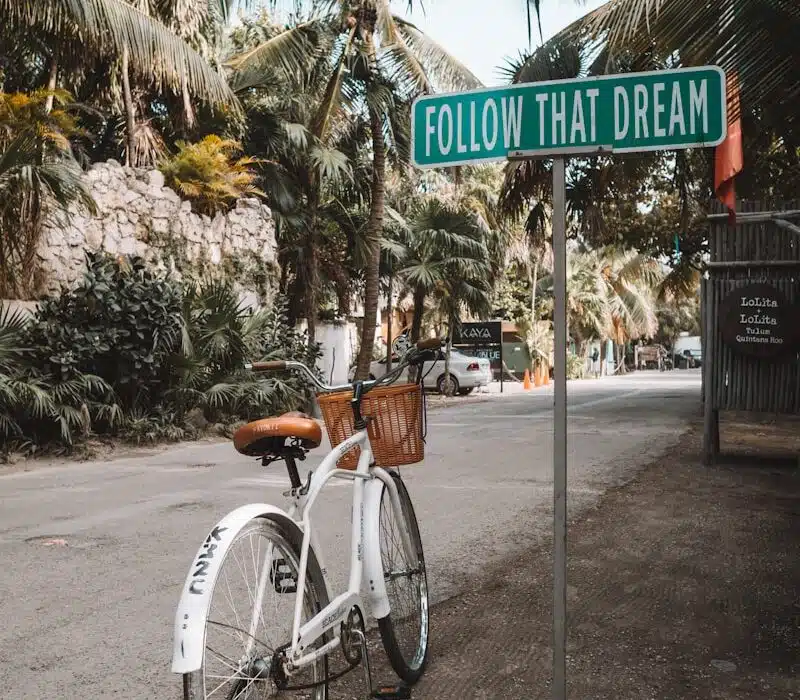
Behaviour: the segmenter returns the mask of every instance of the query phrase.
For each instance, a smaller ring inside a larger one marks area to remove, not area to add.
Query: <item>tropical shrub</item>
[[[225,281],[209,280],[187,289],[184,300],[184,326],[187,332],[187,350],[179,360],[180,385],[170,396],[179,410],[192,406],[202,407],[208,419],[216,421],[237,417],[248,419],[267,415],[303,405],[310,399],[310,393],[306,383],[294,374],[279,378],[274,375],[259,376],[244,370],[244,364],[251,360],[290,359],[299,360],[312,367],[321,353],[316,343],[310,349],[305,335],[294,330],[288,322],[285,299],[280,298],[270,307],[252,312],[240,302],[231,284]]]
[[[321,351],[288,323],[285,300],[279,297],[272,307],[252,311],[242,304],[231,282],[212,279],[183,286],[147,270],[142,260],[98,254],[89,256],[84,280],[74,289],[44,301],[32,319],[4,309],[0,314],[0,452],[47,448],[68,449],[78,440],[93,435],[115,435],[138,444],[196,436],[208,422],[228,426],[246,420],[308,406],[312,394],[306,382],[296,375],[257,375],[244,370],[244,364],[251,360],[294,359],[313,367]]]
[[[99,376],[109,384],[125,409],[153,407],[170,385],[172,379],[169,360],[181,348],[181,290],[179,286],[149,270],[140,257],[116,258],[105,253],[87,254],[87,269],[81,284],[60,296],[43,301],[26,335],[29,347],[35,348],[35,364],[48,374],[69,380],[77,372]]]
[[[22,335],[25,325],[25,319],[20,311],[12,312],[9,307],[3,307],[0,311],[0,437],[4,443],[14,437],[20,437],[22,432],[17,420],[17,411],[24,399],[25,384],[19,381],[19,373],[25,352],[22,342]]]
[[[569,354],[567,357],[566,370],[568,379],[583,379],[586,375],[586,360],[583,356],[575,354]]]
[[[113,394],[108,384],[98,377],[72,370],[68,376],[53,376],[37,368],[36,356],[28,344],[31,320],[19,311],[13,312],[7,306],[0,311],[0,453],[11,450],[31,452],[39,445],[52,442],[71,447],[76,437],[89,434],[93,419],[112,427],[119,418],[119,409],[113,401]]]
[[[194,203],[196,210],[200,213],[212,216],[218,212],[227,211],[240,197],[264,195],[254,184],[257,176],[250,167],[259,161],[251,157],[244,157],[234,160],[234,156],[241,148],[239,143],[230,139],[224,139],[210,134],[197,143],[177,142],[178,153],[160,166],[165,178],[166,184]]]

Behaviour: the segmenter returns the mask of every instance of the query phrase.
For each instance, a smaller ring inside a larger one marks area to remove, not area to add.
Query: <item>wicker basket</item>
[[[371,418],[368,424],[368,431],[376,465],[386,467],[413,464],[421,461],[424,457],[423,422],[423,398],[421,388],[418,384],[403,384],[377,388],[369,392],[362,400],[362,416]],[[352,391],[320,394],[317,397],[332,447],[335,447],[354,434],[352,404]],[[358,447],[350,451],[339,460],[338,467],[344,469],[355,469],[362,449]]]

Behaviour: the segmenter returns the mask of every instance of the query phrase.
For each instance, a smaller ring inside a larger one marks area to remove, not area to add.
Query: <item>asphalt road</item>
[[[228,443],[205,443],[141,453],[107,462],[34,464],[3,469],[0,478],[0,697],[18,700],[123,698],[133,700],[179,697],[179,679],[169,672],[173,617],[179,591],[196,548],[213,524],[232,508],[248,502],[279,502],[287,480],[279,464],[266,468],[236,453]],[[462,590],[483,567],[541,537],[549,537],[552,496],[552,386],[430,411],[426,462],[403,470],[420,521],[434,603]],[[699,410],[699,373],[692,370],[569,383],[569,504],[573,516],[678,440],[689,418]],[[331,488],[317,518],[335,586],[345,578],[343,562],[349,535],[349,491],[344,483]]]

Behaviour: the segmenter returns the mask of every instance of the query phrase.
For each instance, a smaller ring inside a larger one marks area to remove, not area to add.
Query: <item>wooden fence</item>
[[[745,284],[766,283],[778,289],[791,305],[800,303],[800,202],[786,202],[768,208],[759,202],[743,202],[737,204],[737,226],[729,226],[723,206],[715,202],[710,218],[709,235],[710,257],[701,286],[703,365],[703,397],[705,408],[704,450],[707,463],[712,462],[720,450],[719,437],[719,410],[737,410],[771,413],[800,413],[800,355],[794,353],[777,360],[767,360],[738,353],[723,341],[720,314],[721,300],[736,288]],[[800,325],[800,316],[795,321]]]

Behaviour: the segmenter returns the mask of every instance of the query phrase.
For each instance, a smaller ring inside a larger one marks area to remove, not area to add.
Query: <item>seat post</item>
[[[302,484],[297,467],[294,455],[290,454],[284,454],[284,460],[286,464],[289,475],[292,488],[296,489],[300,488]]]

